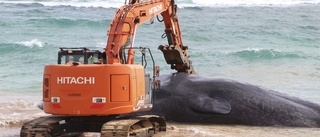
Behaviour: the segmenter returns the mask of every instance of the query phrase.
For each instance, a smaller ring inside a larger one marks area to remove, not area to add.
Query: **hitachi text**
[[[95,84],[95,77],[57,77],[57,84]]]
[[[149,9],[149,14],[151,15],[161,10],[162,10],[162,4],[155,6]]]

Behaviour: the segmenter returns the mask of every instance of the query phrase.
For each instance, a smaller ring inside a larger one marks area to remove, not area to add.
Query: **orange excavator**
[[[163,52],[166,62],[171,65],[171,68],[183,73],[196,74],[194,70],[191,62],[188,58],[188,47],[182,44],[181,33],[176,12],[177,8],[174,0],[130,0],[123,6],[117,10],[107,33],[108,37],[108,41],[104,52],[89,49],[84,47],[74,48],[60,48],[58,55],[58,64],[46,65],[44,69],[43,82],[43,108],[44,112],[53,115],[37,118],[23,124],[19,135],[23,137],[44,136],[59,136],[67,134],[86,132],[101,132],[101,136],[151,136],[157,132],[166,130],[166,123],[163,117],[148,115],[133,117],[120,117],[118,115],[151,110],[153,106],[153,93],[155,89],[159,87],[160,82],[155,79],[159,73],[159,67],[155,66],[150,49],[143,47],[134,47],[134,41],[135,33],[138,26],[155,17],[161,14],[165,27],[165,35],[168,41],[168,45],[161,45],[157,48]],[[152,76],[146,73],[145,69],[148,61],[152,63]],[[140,51],[141,58],[141,63],[135,63],[135,51]]]

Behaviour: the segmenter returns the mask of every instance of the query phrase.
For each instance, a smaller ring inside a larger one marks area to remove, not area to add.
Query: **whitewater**
[[[200,76],[215,78],[227,78],[264,87],[320,104],[320,0],[187,0],[177,0],[179,21],[181,27],[184,45],[189,46],[189,54],[195,68]],[[116,9],[124,4],[126,0],[0,0],[0,126],[0,136],[8,137],[19,136],[20,127],[25,122],[34,118],[47,115],[36,107],[42,98],[42,77],[44,65],[57,63],[57,53],[60,47],[87,47],[91,49],[97,49],[102,51],[106,44],[107,38],[106,33]],[[232,126],[210,125],[191,125],[173,122],[169,122],[168,134],[159,134],[158,136],[299,136],[316,136],[320,134],[319,129],[305,128],[252,127],[236,125]],[[174,72],[165,62],[162,53],[156,48],[162,44],[166,44],[168,40],[160,38],[164,31],[164,26],[155,19],[153,24],[148,22],[138,28],[134,46],[146,46],[151,48],[157,65],[161,67],[160,75]],[[86,136],[97,136],[92,133]]]
[[[320,2],[319,0],[227,0],[229,1],[221,0],[176,0],[176,1],[179,5],[180,8],[187,7],[222,7],[243,6],[292,6],[302,4],[319,4]],[[23,4],[29,4],[36,3],[40,4],[44,6],[63,6],[84,7],[93,7],[114,8],[118,8],[122,6],[125,2],[125,0],[15,0],[11,1],[7,0],[8,1],[1,1],[1,3]]]

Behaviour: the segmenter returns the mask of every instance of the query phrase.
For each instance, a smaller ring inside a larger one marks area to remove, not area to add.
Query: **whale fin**
[[[212,113],[223,114],[227,114],[231,111],[231,107],[229,103],[224,99],[219,97],[209,98],[211,97],[198,97],[193,101],[193,105],[191,107],[193,110],[204,113]]]

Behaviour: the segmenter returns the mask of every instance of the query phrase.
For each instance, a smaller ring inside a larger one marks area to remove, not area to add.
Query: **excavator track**
[[[51,118],[45,117],[42,117],[35,119],[24,124],[21,129],[20,134],[21,137],[33,137],[44,136],[48,137],[58,135],[54,134],[53,133],[52,128],[54,124],[55,124],[61,120],[63,120],[63,118],[57,117],[49,117]]]
[[[160,131],[166,131],[166,126],[165,119],[162,117],[147,115],[137,117],[122,119],[117,119],[116,116],[93,116],[85,117],[63,116],[51,116],[41,117],[30,121],[25,123],[22,127],[20,133],[20,137],[46,137],[69,136],[78,136],[84,132],[101,132],[101,137],[120,136],[120,137],[129,136],[151,136],[156,133]]]
[[[103,125],[101,132],[101,136],[104,137],[113,137],[111,136],[120,137],[126,137],[130,136],[141,137],[152,136],[157,133],[161,131],[166,131],[166,126],[165,119],[162,117],[150,115],[144,115],[146,116],[141,116],[128,119],[113,120],[108,122]]]

